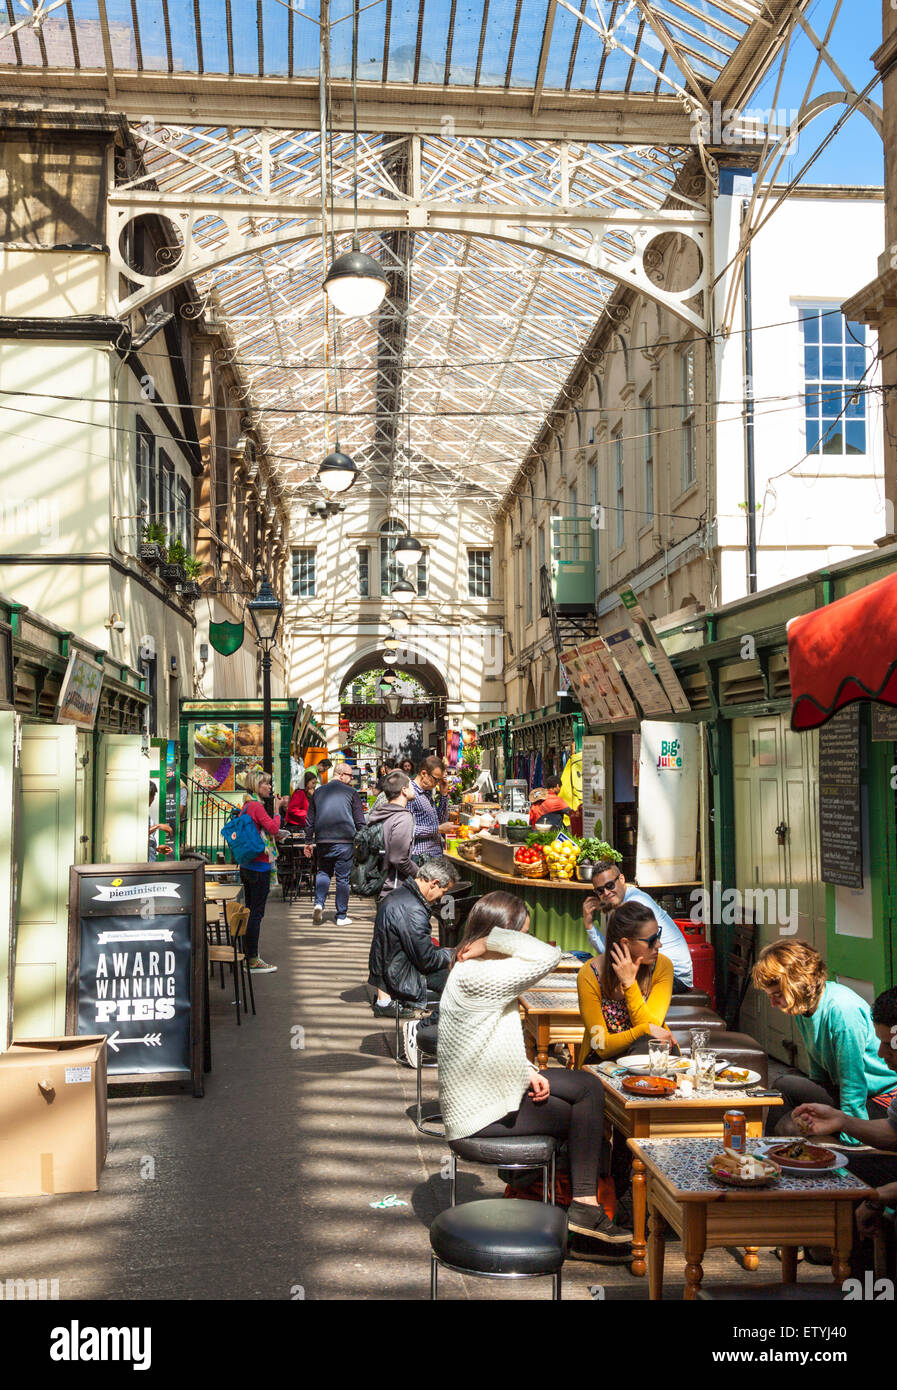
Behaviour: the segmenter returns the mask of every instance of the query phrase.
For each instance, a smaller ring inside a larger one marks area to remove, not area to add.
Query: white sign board
[[[582,743],[582,812],[584,837],[609,838],[605,832],[606,822],[606,741],[604,735],[584,736]]]
[[[639,760],[639,811],[636,880],[657,885],[669,885],[693,882],[695,877],[697,847],[700,774],[700,745],[697,725],[671,722],[642,721]]]

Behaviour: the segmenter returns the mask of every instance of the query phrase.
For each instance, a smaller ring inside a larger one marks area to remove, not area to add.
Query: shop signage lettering
[[[683,766],[683,759],[679,739],[661,740],[661,750],[657,760],[657,770],[681,770]]]
[[[119,879],[109,886],[98,886],[98,890],[94,896],[93,901],[110,901],[148,898],[146,897],[179,898],[179,891],[177,885],[165,882],[145,883],[124,886]]]

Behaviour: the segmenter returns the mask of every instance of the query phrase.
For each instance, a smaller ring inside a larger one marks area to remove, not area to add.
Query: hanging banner
[[[587,673],[591,684],[598,693],[606,712],[604,718],[611,721],[636,718],[637,714],[627,687],[616,666],[603,638],[598,637],[582,644],[577,650],[580,663]]]
[[[55,716],[55,723],[71,723],[84,730],[92,730],[95,725],[100,700],[103,674],[102,666],[81,651],[72,650],[69,656],[67,668],[61,686]]]
[[[670,703],[635,639],[627,628],[605,637],[608,648],[622,671],[627,683],[645,715],[654,716],[670,715],[671,711]]]
[[[582,832],[584,837],[603,838],[606,819],[606,738],[602,735],[583,736],[582,747]]]
[[[700,771],[698,730],[695,724],[651,721],[642,721],[639,760],[639,811],[636,880],[658,885],[688,884],[694,881],[696,865]]]
[[[618,596],[627,611],[627,618],[643,644],[646,657],[653,665],[673,710],[680,713],[690,712],[690,704],[666,652],[659,640],[651,621],[631,588],[624,588],[618,591]]]
[[[215,651],[224,656],[232,655],[241,648],[244,638],[244,626],[242,622],[238,623],[226,621],[218,623],[210,621],[209,628],[209,641]]]

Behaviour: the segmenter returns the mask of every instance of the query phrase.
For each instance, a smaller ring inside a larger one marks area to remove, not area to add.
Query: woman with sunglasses
[[[652,912],[640,902],[625,902],[610,913],[605,930],[605,952],[585,964],[578,973],[577,982],[580,1010],[585,1026],[583,1042],[580,1049],[579,1065],[612,1058],[633,1050],[646,1050],[648,1037],[673,1042],[673,1035],[664,1025],[673,990],[673,967],[671,961],[660,953],[661,931]]]

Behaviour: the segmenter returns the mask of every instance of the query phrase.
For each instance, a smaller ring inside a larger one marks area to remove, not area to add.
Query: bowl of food
[[[742,1153],[726,1148],[724,1151],[712,1157],[708,1164],[708,1170],[715,1180],[729,1186],[744,1188],[768,1186],[777,1180],[779,1173],[777,1166],[762,1156]]]
[[[627,1075],[622,1078],[621,1087],[627,1093],[635,1097],[650,1098],[668,1098],[674,1095],[677,1088],[676,1079],[652,1075],[637,1076]]]
[[[800,1173],[824,1172],[838,1167],[844,1162],[843,1158],[830,1149],[810,1143],[803,1139],[796,1139],[787,1143],[778,1144],[767,1148],[767,1157],[779,1168],[785,1171]]]

